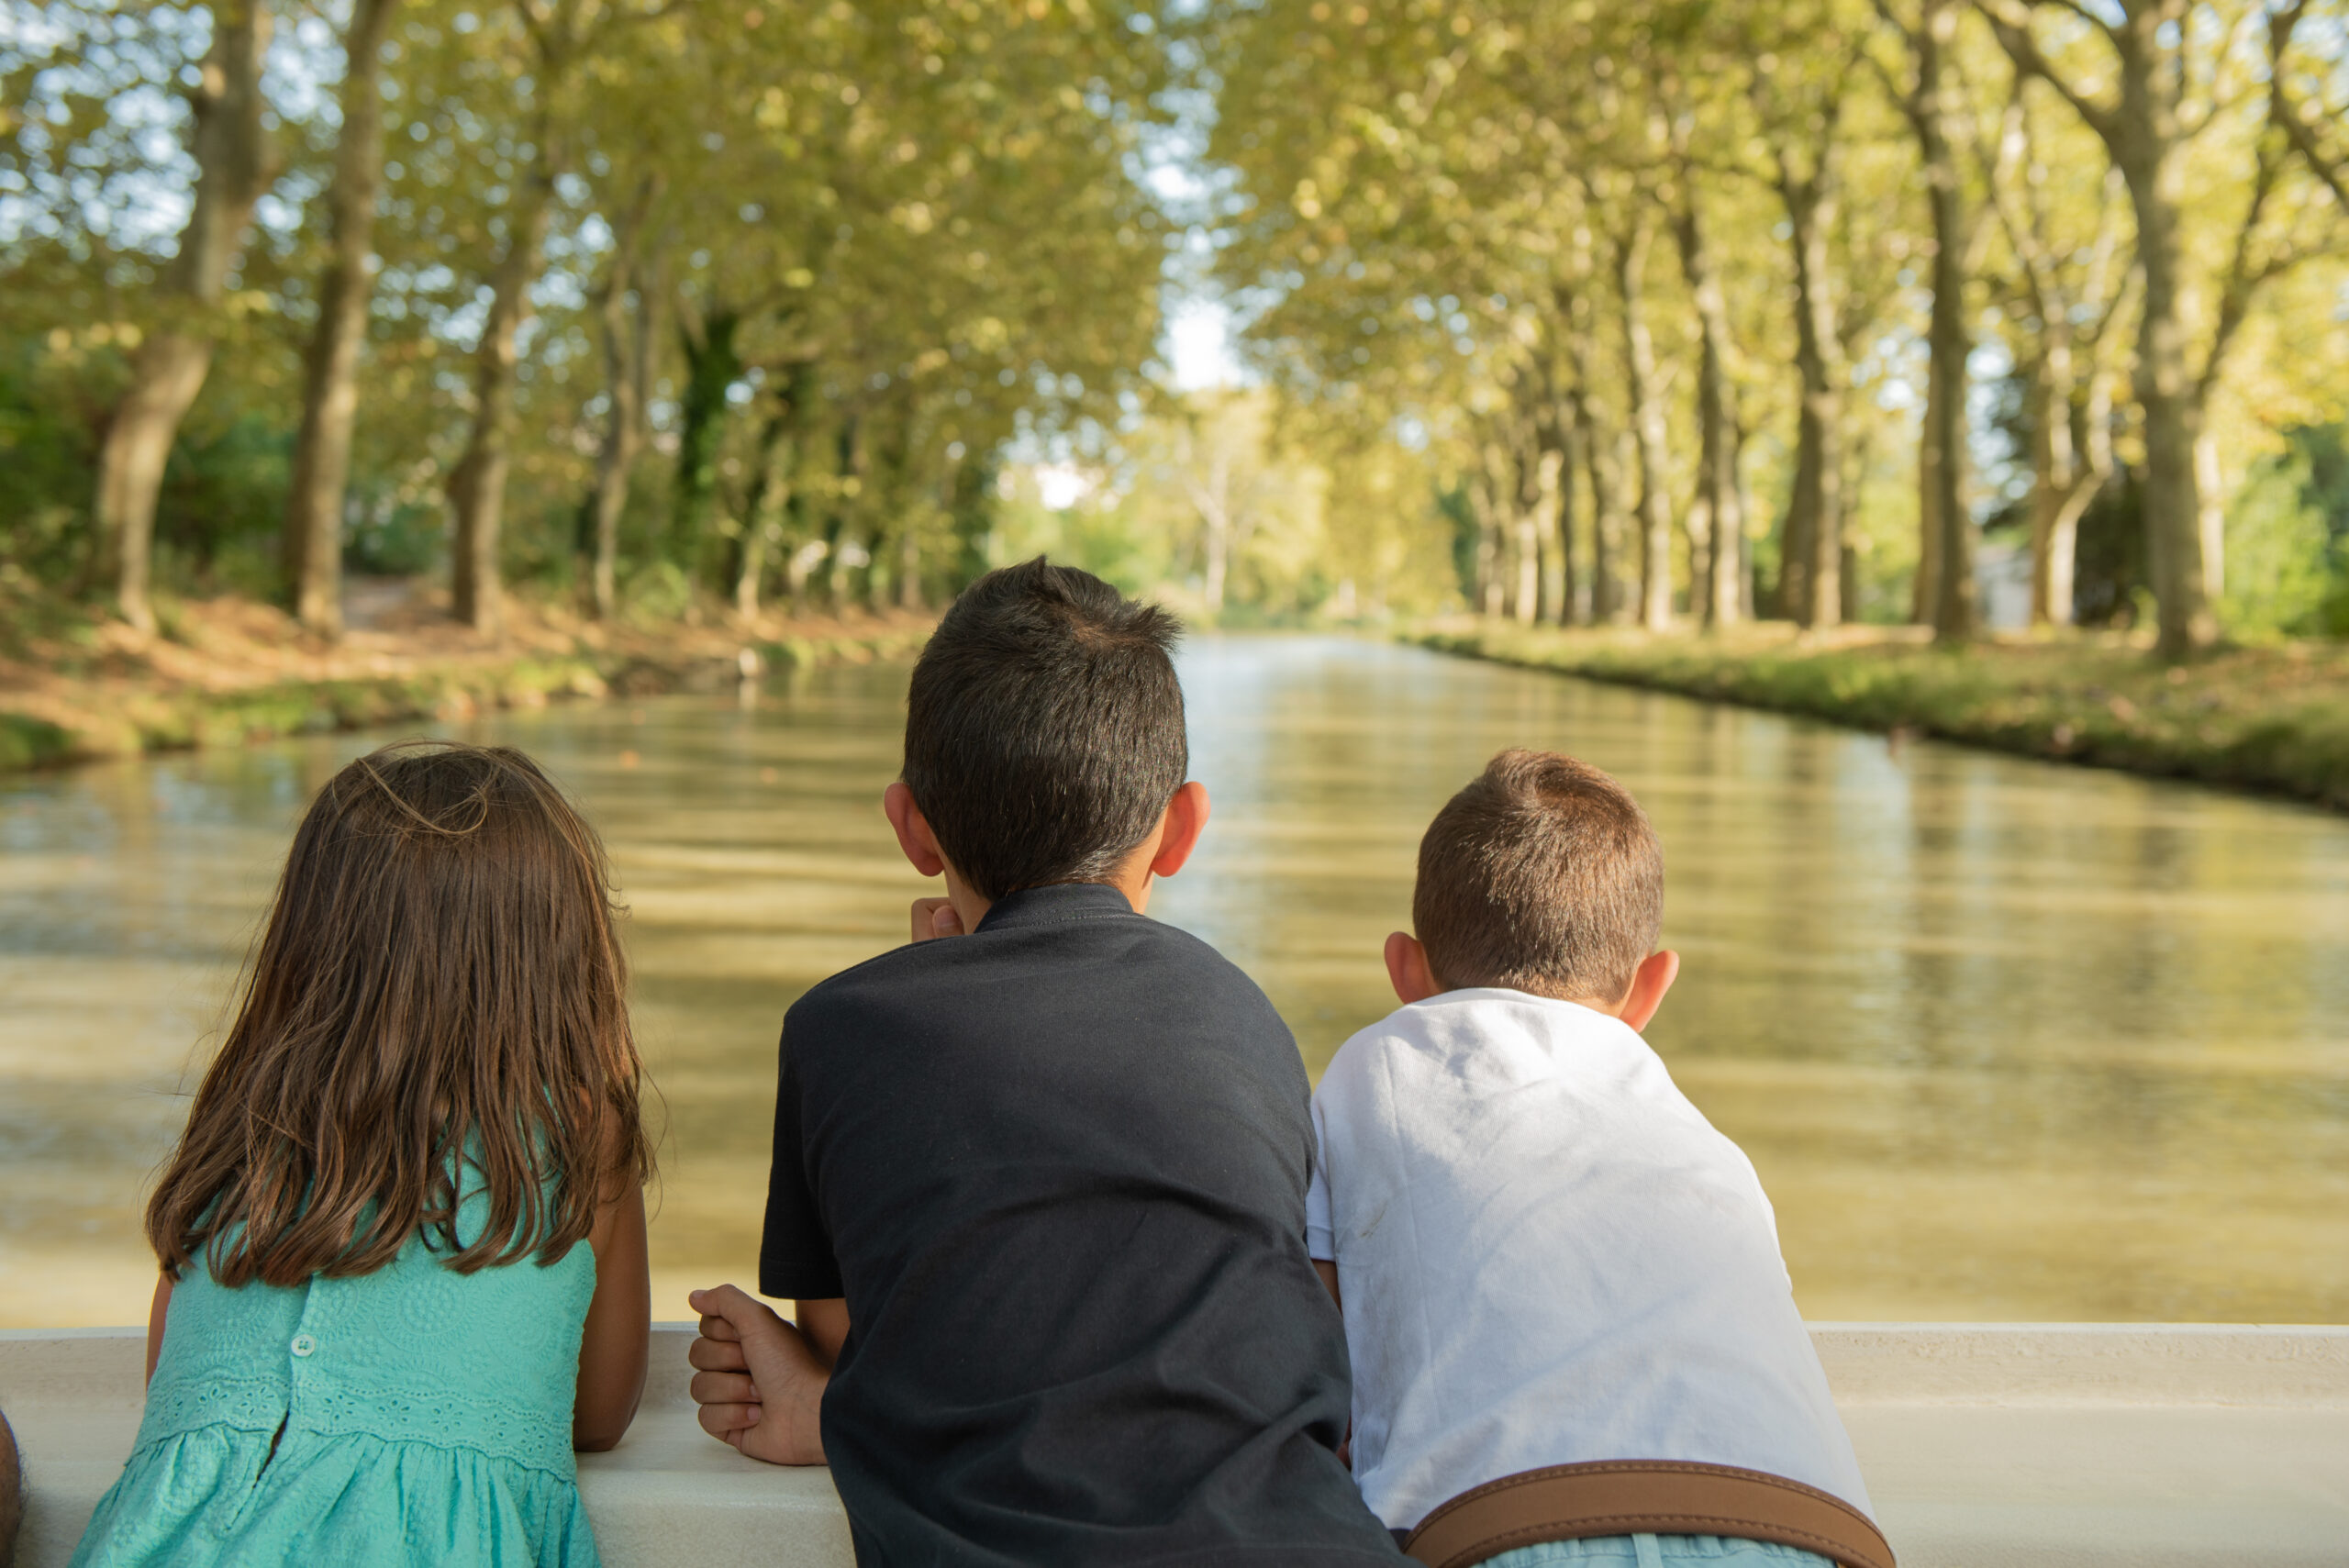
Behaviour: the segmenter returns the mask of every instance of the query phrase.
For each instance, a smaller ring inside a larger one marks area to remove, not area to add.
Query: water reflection
[[[1773,1195],[1802,1305],[1813,1318],[2349,1319],[2349,824],[2303,808],[1840,731],[1771,717],[1341,640],[1204,639],[1185,657],[1197,773],[1213,791],[1216,817],[1193,867],[1160,889],[1152,912],[1200,932],[1259,976],[1317,1068],[1345,1035],[1388,1008],[1378,944],[1406,919],[1416,838],[1437,805],[1500,745],[1556,746],[1616,772],[1650,806],[1669,858],[1667,935],[1688,966],[1651,1034],[1697,1102],[1750,1151]],[[763,1185],[775,1022],[804,986],[902,938],[905,901],[923,887],[897,857],[874,800],[896,764],[902,669],[827,670],[763,695],[505,715],[465,730],[528,746],[582,796],[610,840],[629,904],[639,1024],[668,1110],[664,1182],[653,1240],[661,1316],[686,1283],[750,1275]],[[0,803],[0,1325],[134,1320],[152,1273],[137,1232],[139,1190],[182,1116],[181,1073],[217,1013],[303,802],[364,740],[340,736],[10,782]]]

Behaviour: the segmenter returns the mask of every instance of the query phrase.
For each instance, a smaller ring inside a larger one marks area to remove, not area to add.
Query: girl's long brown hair
[[[551,1262],[589,1235],[599,1203],[650,1175],[652,1152],[638,1109],[641,1065],[630,1031],[605,853],[596,832],[528,757],[512,749],[410,741],[354,761],[325,787],[298,828],[232,1025],[196,1095],[187,1127],[148,1207],[147,1234],[165,1269],[175,1275],[200,1254],[223,1284],[296,1285],[313,1274],[359,1275],[382,1268],[421,1230],[462,1273],[537,1254]],[[487,1190],[487,1228],[461,1246],[454,1224],[467,1161]]]

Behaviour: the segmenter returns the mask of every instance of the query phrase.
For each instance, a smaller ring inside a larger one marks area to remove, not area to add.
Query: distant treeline
[[[407,573],[447,560],[461,617],[494,630],[510,577],[572,588],[593,613],[674,611],[694,596],[914,606],[969,575],[1007,439],[1119,417],[1155,348],[1166,220],[1139,183],[1138,149],[1170,68],[1147,6],[956,0],[700,5],[661,0],[360,0],[323,10],[268,1],[10,0],[0,40],[6,138],[0,174],[0,574],[83,591],[147,626],[154,584],[265,593],[333,634],[344,567]]]
[[[2349,373],[2349,12],[2340,0],[1265,0],[1219,8],[1209,53],[1220,88],[1210,157],[1234,172],[1217,195],[1226,283],[1263,306],[1249,333],[1258,364],[1325,419],[1406,431],[1445,458],[1473,599],[1520,619],[1729,622],[1763,612],[1820,627],[1855,617],[1926,621],[1951,639],[1975,631],[1981,525],[2027,550],[2032,618],[2127,623],[2146,604],[2167,655],[2208,646],[2223,628],[2349,632],[2349,472],[2341,430]]]
[[[1528,621],[1909,620],[1971,636],[1989,552],[2042,623],[2156,624],[2165,655],[2233,633],[2349,631],[2349,0],[352,0],[325,12],[279,0],[0,0],[0,583],[69,589],[147,626],[155,585],[274,596],[322,635],[337,631],[342,572],[447,570],[458,615],[494,631],[507,584],[523,579],[598,614],[931,603],[1007,550],[1051,548],[1215,614],[1348,617],[1457,604]],[[1168,258],[1222,286],[1263,386],[1173,398],[1153,362]]]

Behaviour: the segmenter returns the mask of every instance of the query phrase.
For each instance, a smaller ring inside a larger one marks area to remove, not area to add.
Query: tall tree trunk
[[[1542,569],[1543,499],[1540,452],[1532,416],[1520,405],[1511,412],[1511,437],[1507,472],[1510,539],[1514,580],[1511,615],[1519,623],[1531,626],[1540,620]]]
[[[652,319],[660,292],[643,255],[645,223],[662,183],[649,175],[618,228],[609,272],[596,302],[606,352],[607,417],[598,453],[593,502],[594,533],[591,580],[591,611],[598,620],[608,620],[616,614],[618,534],[635,464],[644,447],[652,340]]]
[[[1929,360],[1924,407],[1920,426],[1918,455],[1918,497],[1919,506],[1918,562],[1912,580],[1910,623],[1928,627],[1933,623],[1941,592],[1942,554],[1944,538],[1941,510],[1939,434],[1945,423],[1941,405],[1946,391],[1944,379],[1935,373]]]
[[[926,606],[921,584],[919,537],[915,517],[909,514],[899,540],[899,553],[897,606],[902,611],[919,612]]]
[[[1836,199],[1831,145],[1821,148],[1818,165],[1807,179],[1782,174],[1779,186],[1791,227],[1797,288],[1797,359],[1801,385],[1796,468],[1782,565],[1783,606],[1801,628],[1831,628],[1841,619],[1841,590],[1843,452],[1842,391],[1846,375],[1833,299],[1829,246]]]
[[[2219,635],[2211,597],[2196,450],[2202,438],[2203,410],[2187,373],[2185,336],[2189,317],[2179,195],[2179,150],[2166,148],[2136,172],[2123,161],[2136,216],[2143,288],[2134,377],[2134,391],[2142,414],[2147,468],[2143,500],[2151,574],[2158,607],[2157,651],[2172,659],[2212,645]]]
[[[1734,392],[1729,378],[1731,340],[1725,301],[1709,247],[1698,195],[1698,168],[1692,144],[1695,117],[1686,106],[1677,74],[1668,71],[1661,80],[1668,109],[1663,119],[1674,161],[1678,199],[1673,218],[1680,260],[1699,328],[1699,361],[1696,404],[1699,439],[1698,486],[1684,524],[1691,550],[1691,609],[1707,630],[1737,622],[1743,609],[1741,562],[1744,523],[1738,473]]]
[[[858,516],[863,503],[864,475],[869,462],[862,413],[852,408],[843,416],[837,439],[836,493],[840,495],[830,530],[827,595],[832,611],[842,614],[853,604],[850,573],[859,564],[870,565],[870,553],[863,545]]]
[[[762,588],[772,545],[782,540],[784,514],[789,506],[797,446],[791,429],[792,412],[787,404],[774,412],[761,438],[761,468],[747,506],[733,594],[736,618],[747,624],[758,617]]]
[[[1709,628],[1735,624],[1743,617],[1742,545],[1744,522],[1737,466],[1736,418],[1728,372],[1731,340],[1725,300],[1707,240],[1697,200],[1693,161],[1687,157],[1683,130],[1675,139],[1681,153],[1679,207],[1675,218],[1679,252],[1699,326],[1699,361],[1697,397],[1699,439],[1698,496],[1691,508],[1689,534],[1695,579],[1691,595],[1703,625]]]
[[[1554,421],[1546,415],[1536,423],[1534,519],[1537,537],[1533,548],[1540,562],[1541,580],[1537,618],[1548,624],[1564,625],[1570,621],[1574,582],[1573,566],[1561,520],[1567,500],[1565,450],[1554,434]]]
[[[1641,583],[1640,622],[1651,631],[1668,628],[1672,613],[1671,520],[1667,488],[1669,471],[1668,417],[1645,307],[1645,271],[1653,235],[1653,220],[1644,203],[1634,207],[1614,250],[1616,279],[1622,306],[1628,386],[1640,481],[1639,520]]]
[[[1195,460],[1182,464],[1185,486],[1201,525],[1202,597],[1211,616],[1220,613],[1226,595],[1234,542],[1233,503],[1230,455],[1221,441],[1210,445],[1206,473],[1199,474]],[[1191,451],[1197,451],[1196,430]]]
[[[1854,540],[1853,520],[1857,512],[1872,462],[1870,430],[1864,425],[1847,441],[1844,477],[1839,490],[1840,517],[1836,531],[1840,542],[1838,581],[1840,622],[1855,623],[1862,617],[1863,584],[1859,569],[1859,554]]]
[[[2038,75],[2060,92],[2105,145],[2128,190],[2135,222],[2138,271],[2143,288],[2133,379],[2146,454],[2142,513],[2158,615],[2157,652],[2173,660],[2212,645],[2220,633],[2212,606],[2211,561],[2195,452],[2201,437],[2208,381],[2189,372],[2187,335],[2197,316],[2183,232],[2184,164],[2189,132],[2179,112],[2187,73],[2181,52],[2193,20],[2188,0],[2139,0],[2102,27],[2117,64],[2118,93],[2109,99],[2096,99],[2065,78],[2040,50],[2027,23],[1997,9],[1986,9],[2000,42],[2020,70]]]
[[[687,311],[679,339],[686,361],[685,383],[679,398],[679,432],[675,475],[675,545],[680,565],[697,582],[718,565],[711,558],[715,540],[720,456],[733,411],[729,394],[747,368],[738,350],[738,336],[744,320],[739,309],[718,304],[697,318]]]
[[[94,579],[111,585],[118,613],[143,632],[155,628],[149,598],[154,515],[163,472],[179,426],[204,384],[214,351],[213,320],[239,258],[254,206],[274,180],[278,160],[265,126],[261,80],[271,29],[264,0],[221,0],[212,7],[212,38],[191,94],[192,125],[188,146],[198,171],[193,203],[173,260],[158,282],[161,319],[134,357],[129,385],[109,422],[99,450],[95,499]]]
[[[1203,513],[1204,541],[1203,597],[1211,614],[1221,610],[1226,594],[1229,567],[1230,528],[1228,516],[1219,506]]]
[[[1596,346],[1590,323],[1590,306],[1585,292],[1553,294],[1563,327],[1568,382],[1565,406],[1559,411],[1560,439],[1565,461],[1561,474],[1560,539],[1568,571],[1566,617],[1602,625],[1609,617],[1613,583],[1609,545],[1610,531],[1615,528],[1616,490],[1602,471],[1611,473],[1612,458],[1591,391]],[[1586,471],[1591,501],[1591,569],[1586,602],[1577,593],[1574,579],[1573,499],[1578,467]]]
[[[884,407],[887,420],[871,482],[875,522],[872,551],[874,559],[867,584],[869,607],[878,615],[903,597],[903,574],[909,562],[918,570],[918,542],[911,542],[917,520],[909,501],[914,410],[909,382],[898,380]]]
[[[532,311],[529,294],[539,274],[561,163],[547,115],[539,116],[533,162],[508,213],[505,248],[491,274],[493,298],[474,355],[474,410],[466,449],[451,474],[447,491],[452,512],[453,597],[455,617],[484,635],[497,636],[503,629],[503,598],[500,558],[503,503],[510,462],[519,336]]]
[[[2076,382],[2070,330],[2050,331],[2033,365],[2030,386],[2032,414],[2032,624],[2065,627],[2073,621],[2077,524],[2113,471],[2110,378],[2099,364],[2089,368],[2081,417],[2082,440],[2076,445],[2073,428]]]
[[[2065,626],[2073,622],[2077,523],[2113,470],[2110,358],[2120,340],[2111,328],[2127,285],[2112,286],[2112,263],[2119,238],[2115,217],[2125,186],[2117,169],[2107,170],[2089,261],[2076,291],[2065,273],[2076,248],[2052,239],[2049,216],[2036,183],[2010,177],[2032,161],[2031,126],[2019,75],[2006,114],[1989,186],[1991,205],[2009,238],[2036,327],[2029,335],[2032,349],[2024,364],[2032,479],[2031,623],[2035,627]],[[2084,370],[2076,357],[2084,345],[2090,351]]]
[[[1959,0],[1922,0],[1919,27],[1909,36],[1916,63],[1915,85],[1909,107],[1920,149],[1935,239],[1932,276],[1933,297],[1929,326],[1929,404],[1920,442],[1920,518],[1932,534],[1933,596],[1930,606],[1936,641],[1961,641],[1974,635],[1977,623],[1975,530],[1963,492],[1967,445],[1967,371],[1972,345],[1964,297],[1976,216],[1969,210],[1954,145],[1954,126],[1959,109],[1947,55],[1954,45]]]
[[[2217,440],[2208,423],[2206,404],[2198,405],[2196,442],[2193,452],[2198,500],[2198,534],[2200,547],[2204,591],[2214,605],[2222,599],[2225,592],[2224,494],[2221,460]]]
[[[1467,487],[1477,527],[1475,563],[1475,610],[1483,616],[1498,618],[1506,609],[1506,592],[1502,569],[1506,533],[1501,517],[1504,491],[1496,475],[1495,445],[1489,438],[1480,443],[1481,467]]]
[[[303,410],[295,452],[283,541],[286,573],[297,618],[306,629],[331,638],[340,636],[341,628],[341,526],[358,398],[357,374],[370,317],[373,228],[384,160],[380,50],[400,0],[352,0],[345,34],[346,68],[340,93],[341,121],[328,199],[330,250],[319,288],[319,314],[306,357]]]
[[[1740,514],[1742,518],[1754,519],[1758,515],[1751,470],[1741,461],[1747,432],[1742,419],[1731,432],[1732,440],[1732,467],[1736,474]],[[1750,616],[1760,615],[1753,553],[1748,534],[1742,530],[1736,538],[1738,555],[1735,570],[1740,583],[1740,601]]]
[[[815,366],[809,361],[795,361],[781,378],[776,403],[761,440],[761,468],[749,505],[734,590],[736,615],[746,622],[756,617],[768,560],[785,538],[785,517],[794,504],[801,428],[815,395]],[[795,598],[804,584],[804,568],[788,581]]]
[[[1623,499],[1623,478],[1630,456],[1630,432],[1609,429],[1590,395],[1577,394],[1577,420],[1582,428],[1593,506],[1591,618],[1596,625],[1619,622],[1630,606],[1621,574],[1621,545],[1630,525]]]
[[[1545,467],[1553,495],[1553,536],[1557,568],[1557,595],[1553,607],[1553,623],[1563,627],[1577,624],[1581,617],[1579,604],[1580,584],[1575,547],[1575,490],[1581,465],[1581,436],[1570,406],[1553,407],[1545,421]]]

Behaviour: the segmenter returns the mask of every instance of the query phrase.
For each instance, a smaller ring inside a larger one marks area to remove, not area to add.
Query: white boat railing
[[[2149,1568],[2227,1562],[2337,1568],[2349,1562],[2349,1328],[2278,1326],[1817,1324],[1811,1330],[1864,1465],[1876,1514],[1905,1568]],[[847,1528],[826,1471],[785,1471],[747,1461],[699,1431],[686,1394],[688,1325],[659,1325],[644,1408],[618,1450],[581,1458],[581,1486],[609,1568],[753,1562],[785,1568],[850,1568]],[[0,1402],[24,1452],[28,1506],[20,1568],[62,1565],[98,1497],[117,1473],[139,1421],[143,1336],[141,1330],[0,1330]]]

